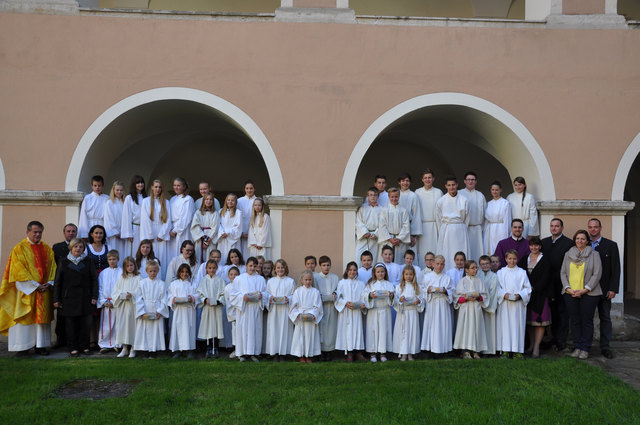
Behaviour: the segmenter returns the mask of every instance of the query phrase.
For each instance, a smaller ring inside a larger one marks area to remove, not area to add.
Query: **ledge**
[[[266,203],[271,209],[280,210],[315,210],[338,211],[355,211],[361,206],[364,201],[364,197],[359,197],[312,195],[285,195],[281,196],[275,195],[268,195],[264,197]]]
[[[550,214],[559,213],[567,215],[596,215],[600,214],[622,216],[635,207],[635,203],[627,201],[586,200],[557,200],[555,201],[543,201],[537,202],[537,208],[541,214]]]
[[[16,205],[39,206],[77,206],[82,202],[84,195],[82,192],[50,191],[11,190],[0,190],[0,205]]]

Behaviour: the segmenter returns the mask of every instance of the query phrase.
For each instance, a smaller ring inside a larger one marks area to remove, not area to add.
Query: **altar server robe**
[[[166,222],[162,222],[160,218],[161,208],[160,200],[147,197],[142,202],[140,214],[140,235],[141,239],[148,239],[152,241],[153,248],[155,256],[160,262],[161,270],[160,277],[164,279],[166,275],[167,266],[170,260],[176,254],[168,255],[167,244],[170,238],[170,233],[172,224],[170,202],[165,200],[165,206],[168,213]],[[154,202],[154,215],[152,220],[150,216],[150,210],[151,202]]]
[[[255,194],[251,199],[245,195],[237,199],[237,210],[242,213],[241,228],[241,233],[247,235],[247,238],[242,238],[241,242],[237,248],[241,250],[244,258],[249,258],[248,243],[248,237],[251,218],[253,208],[253,204],[256,198]]]
[[[423,260],[427,252],[437,253],[438,243],[438,237],[439,229],[436,220],[436,204],[443,194],[441,190],[433,187],[428,190],[423,187],[416,190],[415,193],[418,198],[420,204],[421,220],[421,235],[418,240],[416,258],[419,259],[419,262]]]
[[[216,275],[212,277],[207,274],[200,279],[196,289],[199,296],[199,302],[198,306],[202,311],[199,329],[196,336],[201,339],[205,339],[216,338],[220,339],[224,338],[223,315],[223,307],[225,303],[224,293],[225,287],[225,283],[223,279]],[[205,303],[208,298],[210,304]]]
[[[218,234],[220,219],[220,215],[216,212],[206,211],[203,215],[198,209],[194,214],[190,229],[195,247],[196,258],[198,262],[205,263],[209,258],[210,253],[216,248],[218,240]],[[202,242],[205,235],[208,239],[208,246],[203,249]]]
[[[260,217],[256,216],[253,223],[249,226],[247,243],[249,256],[257,257],[257,256],[261,255],[267,260],[271,258],[270,250],[272,243],[271,223],[270,216],[265,213],[263,217],[263,225],[259,227]],[[259,249],[252,245],[262,246]]]
[[[391,298],[370,298],[371,292],[381,290],[387,291],[392,294],[395,289],[394,285],[388,281],[384,280],[369,283],[365,286],[362,292],[362,300],[367,308],[365,344],[367,352],[374,353],[384,353],[391,350],[393,346],[392,333],[392,321],[391,306],[393,302]]]
[[[408,190],[404,191],[400,191],[399,205],[405,208],[409,214],[410,220],[410,235],[418,236],[422,234],[422,225],[421,227],[422,215],[420,209],[420,202],[415,192]]]
[[[264,278],[256,273],[251,275],[244,273],[235,278],[235,297],[233,297],[232,303],[236,310],[236,354],[240,356],[249,355],[261,355],[262,347],[263,317],[263,310],[267,301],[266,283]],[[244,295],[248,294],[259,291],[262,295],[262,299],[255,301],[244,301]]]
[[[469,238],[469,248],[468,259],[478,261],[479,257],[483,254],[483,226],[485,218],[485,212],[487,204],[486,199],[482,193],[477,190],[470,191],[465,188],[457,192],[467,199],[469,207],[468,236]]]
[[[135,350],[139,350],[153,352],[165,350],[165,319],[169,317],[169,312],[166,295],[165,282],[157,278],[154,281],[149,278],[144,278],[139,283],[136,292],[136,333],[134,347]],[[145,319],[142,316],[148,313],[159,313],[161,317],[157,319]]]
[[[99,283],[99,294],[97,304],[97,308],[101,309],[100,312],[100,327],[98,333],[98,345],[102,348],[114,348],[116,344],[115,335],[115,325],[116,315],[114,309],[105,307],[107,301],[113,304],[112,293],[119,278],[122,274],[122,269],[118,267],[114,268],[109,267],[103,270],[98,277]]]
[[[538,214],[537,212],[536,201],[532,194],[528,193],[524,196],[524,202],[523,199],[523,194],[514,192],[508,195],[506,199],[511,203],[511,214],[513,219],[518,218],[523,220],[524,227],[522,236],[526,238],[529,236],[539,236]]]
[[[453,348],[478,352],[487,350],[486,332],[482,307],[486,305],[488,295],[482,281],[479,277],[466,276],[457,283],[454,295],[454,308],[459,310],[454,341]],[[458,302],[460,298],[475,292],[478,296],[482,296],[482,301],[467,301],[463,303]]]
[[[493,254],[499,241],[508,238],[510,234],[511,220],[511,205],[504,197],[497,200],[492,200],[488,202],[485,212],[485,221],[483,233],[483,254],[488,255]]]
[[[497,298],[498,282],[497,275],[493,272],[489,270],[488,272],[479,271],[478,276],[483,280],[488,296],[486,303],[483,307],[483,311],[487,340],[487,350],[482,351],[483,354],[496,354],[496,311],[498,303]]]
[[[361,303],[362,293],[364,289],[365,283],[359,280],[343,279],[338,284],[336,291],[336,295],[335,308],[338,313],[336,344],[335,348],[346,352],[364,349],[363,315],[366,312],[359,308],[350,309],[346,307],[347,302],[354,302]]]
[[[169,257],[171,257],[179,254],[181,245],[185,240],[191,240],[191,234],[190,232],[191,224],[194,214],[194,199],[189,195],[176,195],[171,198],[170,202],[172,225],[172,231],[177,235],[171,238],[167,246]]]
[[[333,351],[335,347],[337,331],[337,318],[338,314],[334,304],[335,299],[333,294],[336,292],[339,280],[338,276],[332,273],[325,275],[319,272],[315,280],[317,287],[323,299],[323,316],[320,323],[321,347],[321,351]]]
[[[194,286],[190,281],[177,279],[170,284],[167,290],[167,304],[173,311],[170,329],[169,348],[172,352],[179,351],[195,350],[196,330],[196,306],[198,298],[197,292]],[[189,297],[193,297],[191,302],[177,304],[174,302],[176,297]]]
[[[294,292],[292,297],[289,314],[289,318],[294,324],[294,330],[291,349],[291,354],[298,357],[313,357],[321,354],[321,338],[319,328],[319,324],[323,317],[323,304],[320,293],[316,288],[311,287],[299,286]],[[311,314],[315,317],[313,321],[303,321],[299,316],[303,314]]]
[[[361,254],[367,250],[371,252],[373,257],[373,264],[376,263],[378,256],[378,239],[365,238],[364,235],[368,233],[378,236],[379,220],[379,216],[382,208],[378,206],[370,206],[368,202],[361,206],[356,214],[356,258],[358,263],[360,263]]]
[[[231,248],[241,249],[240,242],[242,231],[242,226],[243,214],[238,208],[233,216],[231,216],[231,212],[227,210],[224,215],[221,215],[220,220],[220,224],[218,230],[218,248],[221,252],[221,264],[225,264],[227,260],[228,254]],[[220,237],[224,233],[228,235],[224,238]]]
[[[78,230],[78,237],[83,238],[87,238],[91,227],[95,225],[104,225],[104,208],[109,196],[105,194],[101,194],[99,195],[94,192],[91,192],[84,197],[79,215]]]
[[[445,257],[445,270],[455,267],[454,257],[456,252],[463,251],[468,259],[469,249],[468,226],[469,218],[469,208],[468,201],[462,196],[458,195],[454,197],[447,193],[440,198],[436,204],[436,219],[439,229],[439,236],[437,253]]]
[[[119,254],[119,260],[118,264],[121,265],[127,254],[125,254],[125,244],[121,237],[121,233],[123,210],[124,202],[117,199],[115,200],[108,199],[105,204],[104,211],[104,225],[107,236],[107,245],[111,249],[117,250]]]
[[[421,337],[420,332],[419,313],[424,310],[424,302],[420,293],[415,291],[413,285],[406,283],[403,290],[399,284],[396,288],[396,292],[393,301],[393,306],[397,313],[393,334],[393,352],[403,355],[408,354],[415,354],[420,352]],[[400,300],[403,296],[407,299],[414,298],[419,302],[417,305],[409,301],[401,302]]]
[[[496,349],[499,351],[524,353],[526,321],[526,305],[528,304],[532,290],[530,283],[525,270],[518,267],[504,267],[497,272],[498,283],[497,298],[498,306],[496,316],[496,323],[497,342]],[[506,293],[520,295],[521,299],[515,301],[505,300],[504,297]]]
[[[400,264],[404,264],[403,256],[410,243],[410,216],[407,210],[403,206],[389,204],[387,207],[382,209],[379,216],[378,239],[378,258],[381,258],[382,248],[386,245],[391,245],[389,239],[394,238],[400,239],[401,243],[394,247],[394,262]]]
[[[136,292],[140,279],[139,275],[128,274],[126,277],[119,277],[111,295],[115,309],[116,333],[115,331],[117,345],[125,344],[134,346],[136,325],[135,321],[136,305]],[[131,298],[127,299],[127,293],[131,294]]]
[[[439,274],[432,272],[425,276],[422,286],[422,290],[426,301],[423,331],[421,345],[421,349],[435,353],[445,353],[452,350],[453,332],[453,322],[452,307],[453,295],[455,288],[453,282],[447,274],[443,272]],[[433,289],[438,288],[446,289],[446,293],[438,292],[428,293],[429,287]]]
[[[144,198],[141,194],[136,194],[138,202],[134,202],[130,194],[125,197],[122,213],[120,236],[124,243],[124,252],[119,253],[122,260],[127,256],[135,256],[141,240],[140,235],[141,231],[140,222],[141,205]],[[132,238],[133,240],[129,242],[128,238]]]
[[[286,355],[290,354],[294,329],[293,325],[288,316],[294,290],[296,285],[294,280],[287,276],[280,277],[276,276],[269,279],[267,285],[268,301],[272,297],[287,297],[289,303],[283,304],[275,304],[268,302],[266,305],[268,310],[266,336],[266,346],[264,351],[270,355]]]

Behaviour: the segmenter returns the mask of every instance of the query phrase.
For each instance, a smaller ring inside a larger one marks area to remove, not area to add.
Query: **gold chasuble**
[[[0,287],[0,334],[7,335],[8,329],[18,323],[24,325],[41,324],[50,323],[53,319],[52,294],[51,288],[43,292],[36,290],[28,295],[16,289],[16,282],[35,281],[41,285],[54,280],[56,268],[53,252],[50,247],[43,242],[32,244],[26,238],[13,248],[6,266]]]

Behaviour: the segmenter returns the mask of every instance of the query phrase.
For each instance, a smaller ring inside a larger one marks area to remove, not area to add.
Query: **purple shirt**
[[[495,255],[499,257],[502,265],[502,267],[506,267],[505,254],[508,250],[515,249],[518,253],[518,260],[530,254],[529,244],[529,240],[525,238],[522,238],[516,241],[513,237],[509,237],[500,241],[499,242],[496,247]]]

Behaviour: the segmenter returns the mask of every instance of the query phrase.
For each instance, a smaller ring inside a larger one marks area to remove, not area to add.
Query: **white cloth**
[[[319,323],[322,319],[323,315],[323,304],[320,293],[316,288],[300,286],[294,292],[292,298],[289,315],[289,319],[294,323],[294,329],[291,348],[291,354],[298,357],[312,357],[321,354],[321,340],[319,328]],[[315,317],[313,321],[303,321],[299,316],[303,314],[311,314]]]
[[[242,212],[242,216],[241,233],[248,236],[253,206],[256,196],[250,198],[245,195],[245,196],[238,198],[237,205],[237,210]],[[244,258],[249,258],[248,243],[248,239],[244,237],[241,240],[241,244],[237,248],[241,250]]]
[[[410,243],[410,216],[407,210],[403,207],[399,205],[395,206],[391,204],[382,209],[379,216],[378,239],[378,258],[382,258],[382,248],[386,245],[392,246],[394,250],[394,262],[398,264],[403,264],[403,256]],[[394,237],[402,241],[397,246],[393,247],[389,240]]]
[[[410,220],[410,234],[413,236],[418,236],[422,234],[422,228],[421,224],[422,218],[422,214],[420,208],[420,201],[415,192],[408,190],[405,191],[401,190],[400,192],[399,205],[405,208],[409,214]]]
[[[167,299],[166,303],[173,311],[170,329],[169,349],[174,352],[177,351],[186,351],[195,349],[196,332],[196,304],[198,299],[198,295],[193,284],[189,281],[178,280],[173,281],[169,286],[167,292]],[[175,298],[189,297],[193,297],[191,302],[175,304]]]
[[[421,337],[420,332],[419,313],[424,310],[424,302],[418,286],[418,292],[414,289],[413,285],[405,282],[404,289],[401,284],[396,287],[396,293],[393,302],[393,306],[397,313],[393,334],[393,351],[399,355],[412,354],[420,353]],[[419,302],[416,306],[410,299],[414,299]],[[402,302],[400,300],[404,296],[406,301]]]
[[[508,195],[506,199],[511,205],[511,214],[513,219],[518,218],[523,220],[524,226],[522,237],[526,238],[529,236],[539,236],[538,217],[536,202],[532,194],[527,193],[523,202],[523,197],[522,193],[517,193],[515,192]]]
[[[463,251],[468,259],[469,249],[468,226],[469,218],[469,208],[468,201],[463,197],[459,195],[453,197],[447,193],[440,198],[436,204],[436,219],[439,230],[438,248],[436,252],[445,257],[445,271],[455,266],[454,257],[456,252]]]
[[[142,202],[140,214],[140,235],[141,239],[148,239],[152,241],[154,253],[160,262],[161,269],[159,275],[163,280],[166,275],[167,266],[171,257],[168,255],[167,244],[170,238],[170,234],[172,222],[169,201],[165,200],[165,207],[167,210],[167,218],[166,222],[162,222],[160,218],[161,210],[160,200],[147,197]],[[154,201],[154,213],[153,220],[150,216],[150,211],[151,201]]]
[[[224,339],[224,345],[227,347],[235,346],[236,336],[235,327],[236,315],[237,311],[233,305],[234,300],[238,295],[234,282],[226,284],[224,292],[225,302],[223,313],[223,323],[226,317],[224,329],[225,338]]]
[[[123,210],[124,203],[117,199],[114,201],[108,199],[105,204],[104,209],[104,225],[107,237],[107,245],[112,249],[117,250],[119,254],[119,260],[118,264],[121,265],[126,255],[125,252],[125,244],[121,237],[121,233]]]
[[[116,330],[115,335],[115,341],[116,345],[120,345],[125,344],[134,346],[136,325],[135,321],[136,303],[136,292],[140,279],[139,275],[132,275],[130,274],[125,277],[121,275],[118,279],[111,295],[115,311]],[[127,298],[128,294],[132,295]]]
[[[191,270],[191,276],[190,281],[196,283],[200,281],[195,278],[199,268],[199,265],[197,261],[192,267],[189,263],[189,259],[184,258],[183,254],[180,254],[172,258],[167,268],[166,276],[168,282],[172,282],[177,279],[181,279],[178,275],[178,268],[183,264],[188,264]]]
[[[443,194],[441,190],[433,187],[428,190],[423,187],[416,190],[415,193],[418,198],[420,204],[421,218],[421,235],[418,241],[416,254],[419,262],[423,261],[427,252],[437,253],[438,244],[438,235],[439,229],[436,222],[436,204]]]
[[[191,224],[194,214],[194,202],[192,196],[182,194],[184,195],[174,195],[170,200],[171,215],[172,227],[171,231],[177,234],[175,237],[171,237],[167,247],[169,257],[171,257],[179,254],[181,245],[185,240],[191,240],[191,234],[190,232]]]
[[[462,279],[464,272],[464,268],[458,269],[454,267],[455,268],[448,269],[446,273],[450,278],[452,282],[457,282],[458,282]],[[454,290],[456,285],[455,283],[454,283]]]
[[[496,320],[497,298],[497,294],[498,284],[497,275],[491,271],[485,272],[479,270],[478,276],[482,279],[488,294],[488,297],[483,310],[487,340],[487,349],[481,353],[485,354],[496,354]]]
[[[29,350],[34,347],[39,348],[51,347],[51,323],[25,325],[17,323],[8,329],[8,350],[9,352]]]
[[[488,202],[485,212],[485,221],[483,233],[483,251],[485,255],[492,255],[495,251],[497,245],[499,241],[508,238],[510,234],[511,220],[511,205],[504,197],[497,200],[492,200]]]
[[[198,262],[205,263],[209,258],[210,253],[216,248],[218,239],[218,231],[220,219],[220,215],[216,212],[207,211],[203,214],[197,209],[194,214],[190,229],[195,247],[196,258]],[[206,236],[209,244],[203,252],[202,244],[203,238]]]
[[[225,283],[223,279],[215,274],[213,277],[206,275],[198,281],[197,292],[199,296],[199,303],[198,307],[202,309],[202,313],[199,328],[197,332],[197,338],[204,339],[216,338],[220,339],[224,338],[223,313]],[[207,298],[211,304],[206,304]]]
[[[136,331],[134,349],[139,350],[153,352],[165,350],[165,337],[164,333],[165,323],[165,319],[169,317],[169,311],[166,302],[166,298],[165,283],[159,279],[152,280],[146,277],[139,282],[136,292]],[[157,319],[153,319],[143,318],[144,314],[160,313],[161,317]]]
[[[334,305],[335,300],[334,295],[337,289],[338,283],[340,279],[337,275],[330,273],[326,275],[319,273],[316,280],[317,287],[323,299],[323,316],[320,322],[321,351],[334,351],[337,332],[337,311]],[[326,296],[330,297],[329,301],[324,300]]]
[[[140,215],[142,202],[144,198],[141,194],[137,194],[137,203],[133,201],[133,199],[130,194],[125,197],[122,213],[122,217],[120,235],[124,242],[124,252],[120,253],[121,259],[127,256],[135,256],[141,240],[140,235]],[[132,238],[133,240],[129,242],[128,238]]]
[[[497,340],[496,349],[500,351],[524,353],[526,321],[526,306],[529,301],[532,289],[525,270],[518,267],[504,267],[497,272],[498,283],[497,298],[498,308],[497,306],[496,320],[497,324],[496,328]],[[504,298],[505,294],[516,294],[520,295],[521,299],[516,301],[506,300]]]
[[[468,226],[469,248],[468,259],[478,261],[479,257],[484,254],[483,249],[483,226],[485,218],[485,212],[487,205],[486,199],[482,193],[477,190],[470,191],[465,188],[457,192],[467,199],[469,207],[469,219]]]
[[[239,274],[242,274],[246,272],[246,266],[244,265],[238,265],[230,264],[222,267],[223,272],[222,273],[223,280],[227,283],[231,282],[230,281],[228,274],[230,269],[234,267],[238,268],[239,272]]]
[[[364,312],[362,308],[354,308],[350,309],[346,306],[348,302],[357,303],[361,303],[362,293],[364,289],[365,283],[359,280],[343,279],[337,285],[335,307],[338,313],[336,343],[335,348],[347,352],[355,350],[364,350],[363,316]]]
[[[373,264],[376,263],[378,256],[378,239],[365,238],[364,235],[368,233],[378,236],[379,216],[382,208],[378,206],[372,207],[366,201],[358,210],[356,214],[356,261],[360,264],[361,254],[365,251],[370,251],[373,257]]]
[[[392,299],[388,298],[370,298],[370,294],[374,291],[387,291],[390,293],[394,292],[394,285],[388,281],[385,280],[372,282],[366,285],[363,290],[361,299],[367,308],[365,344],[367,352],[374,353],[385,353],[392,348],[393,344],[392,335],[392,318],[391,311]]]
[[[271,259],[270,250],[272,244],[271,227],[271,221],[269,215],[265,213],[263,219],[263,225],[259,227],[260,217],[256,216],[253,224],[249,226],[248,233],[248,238],[247,242],[248,246],[248,252],[249,256],[257,257],[259,254],[267,260]],[[257,245],[263,247],[259,249],[251,245]]]
[[[452,304],[455,287],[449,276],[445,273],[438,274],[434,272],[425,276],[422,285],[422,289],[426,303],[422,338],[421,349],[439,354],[448,352],[452,350],[453,332],[453,325]],[[439,288],[446,290],[446,293],[440,292],[436,292],[428,293],[430,286],[432,289]]]
[[[233,248],[240,249],[240,241],[242,230],[242,224],[243,216],[241,211],[237,209],[233,217],[231,216],[231,212],[227,211],[221,218],[218,233],[218,248],[221,252],[221,265],[226,263],[229,251]],[[224,233],[228,235],[224,238],[220,237]]]
[[[364,267],[360,267],[358,270],[358,274],[357,279],[361,281],[366,285],[367,282],[371,279],[373,270],[373,267],[366,269]]]
[[[240,356],[249,355],[261,355],[262,345],[263,319],[263,310],[267,300],[266,283],[263,277],[255,273],[251,275],[244,273],[235,278],[234,283],[235,296],[231,301],[236,310],[236,354]],[[244,301],[244,295],[248,294],[258,292],[262,294],[262,299],[255,301]]]
[[[388,277],[388,281],[395,285],[399,284],[402,277],[402,272],[403,266],[399,264],[395,263],[382,263],[387,270]]]
[[[475,352],[479,352],[487,350],[486,332],[482,307],[486,305],[486,300],[488,295],[481,279],[477,277],[466,276],[457,283],[454,295],[454,308],[459,310],[453,347],[456,349],[469,350]],[[459,298],[470,294],[475,292],[476,296],[483,296],[483,301],[472,301],[468,300],[460,305],[458,302]]]
[[[106,202],[110,197],[105,194],[101,194],[99,195],[94,192],[91,192],[84,197],[81,207],[78,225],[78,237],[87,239],[90,228],[95,225],[104,225],[104,209]]]
[[[267,303],[268,314],[267,323],[265,352],[271,355],[286,355],[290,354],[294,329],[293,324],[289,319],[289,308],[295,287],[295,283],[293,279],[287,276],[281,278],[276,276],[269,279],[267,285],[268,301],[273,297],[287,297],[289,303],[283,304],[279,304]]]
[[[118,267],[114,268],[109,267],[101,272],[99,276],[99,294],[97,304],[97,308],[101,309],[100,312],[100,321],[98,333],[98,345],[102,348],[114,348],[116,345],[115,333],[116,333],[115,327],[116,315],[113,306],[110,308],[104,306],[108,302],[113,303],[112,294],[118,280],[122,275],[122,269]]]

